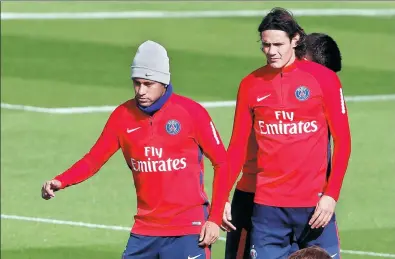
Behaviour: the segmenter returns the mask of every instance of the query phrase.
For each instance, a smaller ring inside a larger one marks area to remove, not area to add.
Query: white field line
[[[52,224],[61,225],[75,226],[82,227],[97,229],[105,229],[119,231],[130,231],[132,227],[113,226],[109,225],[95,224],[80,222],[68,221],[51,219],[31,217],[12,215],[1,214],[1,219],[5,219],[36,222]],[[371,252],[362,251],[346,250],[341,250],[341,253],[358,255],[376,257],[391,258],[395,258],[395,254],[391,254]],[[220,237],[220,241],[226,241],[226,238]]]
[[[53,19],[123,19],[146,18],[204,18],[227,17],[260,17],[266,15],[270,10],[245,10],[233,11],[217,10],[219,11],[210,10],[208,11],[139,11],[109,12],[65,12],[43,13],[29,13],[7,12],[1,12],[1,20],[8,20]],[[290,9],[295,16],[395,16],[395,9]]]
[[[76,107],[54,108],[48,108],[31,106],[21,105],[15,104],[1,103],[1,109],[18,110],[34,112],[42,113],[59,114],[74,114],[91,113],[108,112],[112,112],[117,106],[98,106]],[[384,101],[388,101],[395,100],[395,94],[391,94],[387,95],[375,95],[357,96],[353,96],[345,97],[346,102],[363,102]],[[200,102],[200,104],[207,108],[227,107],[231,107],[235,106],[236,102],[234,101],[214,101],[212,102]]]

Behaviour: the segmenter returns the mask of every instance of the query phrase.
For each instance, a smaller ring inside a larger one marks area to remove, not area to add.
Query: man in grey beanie
[[[139,106],[146,108],[151,106],[165,94],[167,90],[171,91],[173,89],[167,89],[170,83],[170,71],[169,60],[166,49],[158,43],[151,41],[147,41],[139,46],[131,67],[131,77],[134,83],[136,92],[136,99]],[[150,87],[141,87],[141,85],[146,86]]]
[[[132,173],[137,196],[137,211],[129,239],[123,254],[123,259],[154,259],[158,258],[171,259],[196,259],[211,258],[210,253],[211,246],[219,237],[219,226],[222,221],[223,209],[229,193],[227,186],[228,180],[228,168],[226,151],[219,135],[207,111],[198,103],[185,97],[174,94],[170,80],[170,71],[169,60],[166,49],[159,44],[152,41],[147,41],[139,46],[131,67],[131,75],[135,91],[135,97],[118,106],[111,114],[98,140],[86,155],[67,170],[44,184],[42,188],[42,198],[47,199],[55,198],[55,192],[84,181],[93,176],[117,150],[121,149],[126,162]],[[213,193],[211,207],[204,189],[203,153],[209,158],[214,169]]]
[[[131,78],[142,78],[155,81],[167,85],[170,83],[170,69],[169,60],[166,49],[158,43],[151,41],[147,41],[139,46],[131,67],[132,71]]]

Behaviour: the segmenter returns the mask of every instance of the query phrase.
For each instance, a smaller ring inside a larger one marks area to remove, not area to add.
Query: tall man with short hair
[[[247,156],[242,169],[242,175],[240,179],[237,183],[235,191],[233,195],[232,204],[227,203],[225,207],[223,220],[225,229],[228,230],[226,241],[225,259],[250,259],[250,236],[252,225],[251,217],[253,213],[254,197],[256,186],[256,176],[258,171],[257,164],[257,145],[253,131],[248,141]],[[326,67],[335,72],[339,72],[342,66],[340,50],[335,40],[328,35],[321,33],[312,33],[307,35],[305,40],[306,44],[306,52],[305,59],[313,61]],[[293,241],[291,252],[299,247],[297,243]],[[328,172],[330,172],[330,160],[328,166]],[[329,146],[329,156],[330,154],[330,143]]]
[[[228,154],[231,171],[230,190],[237,178],[247,153],[247,145],[252,129],[255,135],[258,146],[257,161],[258,172],[252,222],[251,246],[250,253],[251,258],[284,258],[289,254],[294,238],[300,248],[316,245],[326,249],[333,258],[339,258],[340,254],[336,222],[334,211],[348,163],[351,150],[351,140],[347,112],[340,81],[334,72],[323,66],[313,62],[302,60],[306,53],[304,40],[305,34],[289,12],[280,8],[275,8],[263,19],[258,29],[262,43],[262,48],[269,64],[256,70],[244,78],[239,87],[232,135],[228,150]],[[329,133],[328,128],[333,136],[334,144],[332,167],[329,178],[327,178]]]

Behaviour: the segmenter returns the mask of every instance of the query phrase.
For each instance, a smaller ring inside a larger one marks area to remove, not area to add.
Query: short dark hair
[[[304,40],[306,35],[304,31],[294,18],[291,12],[283,8],[277,7],[271,10],[263,19],[258,28],[258,31],[261,38],[261,33],[266,30],[280,30],[286,32],[290,40],[298,34],[299,34],[300,38],[295,49],[295,54],[297,58],[301,59],[305,56],[306,50]]]
[[[311,59],[313,61],[320,64],[325,66],[335,72],[341,71],[342,65],[342,59],[340,50],[336,42],[333,38],[326,34],[320,33],[312,33],[307,35],[305,40],[306,44],[306,53]]]
[[[305,248],[295,252],[291,254],[288,258],[289,259],[331,259],[331,256],[323,249],[317,246],[313,246],[311,247]]]

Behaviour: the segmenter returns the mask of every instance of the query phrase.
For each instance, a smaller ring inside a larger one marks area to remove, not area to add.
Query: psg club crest
[[[305,86],[300,86],[296,89],[295,93],[295,97],[300,101],[304,101],[308,99],[310,95],[310,90]]]
[[[166,129],[167,133],[169,133],[171,135],[175,135],[179,133],[181,129],[181,123],[180,125],[179,121],[175,120],[169,120],[166,124]]]
[[[256,259],[257,257],[257,252],[254,247],[253,245],[250,251],[250,258],[252,259]]]

